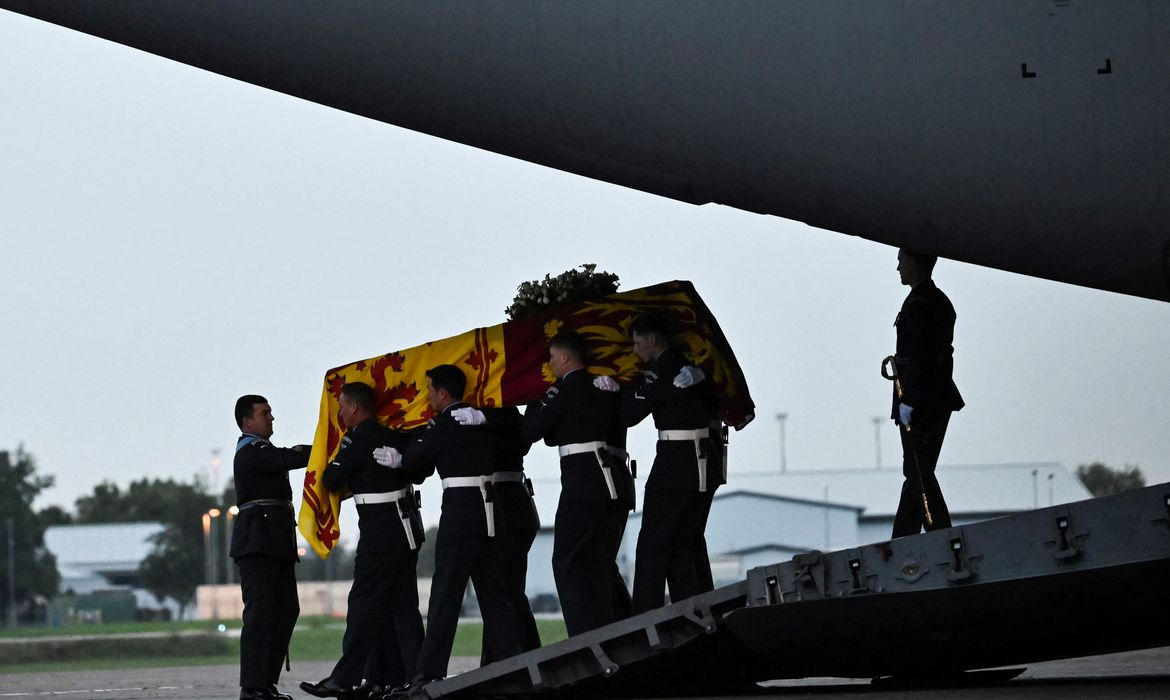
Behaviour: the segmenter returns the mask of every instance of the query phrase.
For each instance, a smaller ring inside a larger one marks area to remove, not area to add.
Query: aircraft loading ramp
[[[1170,581],[1170,483],[1134,491],[830,553],[811,552],[748,572],[747,580],[423,687],[418,697],[476,697],[543,693],[597,697],[724,694],[753,690],[755,683],[773,679],[824,676],[867,678],[887,676],[943,677],[969,670],[1160,646],[1170,644],[1170,597],[1165,592]]]

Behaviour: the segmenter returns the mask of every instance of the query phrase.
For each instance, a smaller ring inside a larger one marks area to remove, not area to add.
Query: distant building
[[[731,473],[727,484],[718,489],[705,535],[717,585],[742,579],[750,568],[791,559],[793,555],[814,549],[836,550],[889,539],[903,477],[899,469],[856,469]],[[1033,509],[1092,498],[1085,486],[1059,462],[955,466],[939,467],[937,474],[956,526]],[[543,526],[529,555],[528,597],[546,600],[557,595],[551,567],[553,525],[560,483],[552,478],[533,482]],[[641,512],[631,513],[617,563],[628,581],[632,580]]]
[[[60,592],[84,595],[101,591],[126,590],[133,592],[138,607],[154,609],[168,608],[176,617],[179,611],[174,601],[160,602],[144,589],[139,573],[139,566],[153,548],[150,538],[164,530],[161,523],[139,522],[99,524],[59,525],[45,528],[45,546],[56,558],[58,571],[61,577]]]
[[[1059,462],[940,466],[936,473],[955,525],[960,525],[1048,506],[1089,499],[1093,496],[1076,477]],[[789,496],[823,502],[844,503],[860,507],[857,540],[853,542],[833,542],[832,549],[889,539],[903,479],[900,467],[895,469],[853,469],[789,471],[785,473],[748,472],[729,475],[729,484],[720,488],[720,493],[741,490]]]

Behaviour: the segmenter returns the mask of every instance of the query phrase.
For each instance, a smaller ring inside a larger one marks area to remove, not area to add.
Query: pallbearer
[[[404,684],[412,678],[424,634],[419,608],[416,572],[417,558],[424,534],[415,493],[404,472],[385,468],[374,461],[373,450],[386,445],[404,449],[411,439],[379,424],[375,417],[376,395],[371,385],[350,382],[342,387],[339,399],[339,421],[348,428],[335,459],[324,469],[324,485],[333,492],[351,491],[358,515],[359,535],[341,655],[330,676],[316,683],[301,682],[301,690],[318,697],[346,697],[361,683],[361,694],[367,696]]]
[[[713,477],[712,464],[719,438],[712,435],[712,425],[718,418],[718,407],[709,382],[703,382],[702,371],[691,366],[681,350],[673,344],[671,321],[654,313],[637,318],[630,326],[635,354],[647,365],[641,385],[623,393],[621,412],[624,423],[632,427],[651,414],[658,433],[655,458],[645,489],[641,530],[637,544],[633,598],[635,614],[663,606],[668,578],[672,601],[702,593],[711,570],[702,538],[712,493],[722,479]]]
[[[452,411],[466,406],[462,399],[466,385],[466,375],[455,365],[440,365],[427,370],[427,401],[435,415],[416,442],[404,454],[392,447],[380,448],[374,455],[383,466],[399,469],[418,482],[437,470],[443,482],[443,500],[435,552],[435,566],[425,634],[413,681],[400,695],[408,695],[446,674],[464,595],[469,578],[474,585],[492,653],[504,658],[520,652],[515,614],[509,600],[497,534],[492,480],[496,461],[496,442],[486,426],[462,426],[452,417]]]
[[[530,443],[523,439],[520,428],[521,416],[516,407],[480,409],[465,407],[452,410],[452,416],[462,425],[487,425],[496,441],[496,469],[492,477],[497,532],[502,560],[502,569],[511,605],[515,613],[521,651],[528,651],[540,647],[541,640],[526,592],[528,555],[540,527],[532,483],[524,474],[524,457],[529,451]],[[484,629],[481,663],[485,665],[501,658],[489,645],[490,630]]]
[[[615,620],[614,598],[624,613],[620,590],[615,597],[617,573],[615,561],[628,514],[633,502],[633,483],[624,459],[615,458],[608,443],[619,416],[619,393],[602,390],[596,384],[606,384],[586,370],[587,350],[583,338],[573,331],[561,331],[549,341],[549,365],[558,380],[548,391],[544,400],[528,405],[521,428],[527,441],[543,440],[559,450],[561,473],[561,491],[554,528],[553,570],[567,631],[573,636]]]

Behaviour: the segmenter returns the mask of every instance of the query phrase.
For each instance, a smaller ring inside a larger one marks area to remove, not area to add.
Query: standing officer
[[[237,443],[233,468],[239,513],[234,525],[230,554],[238,566],[244,605],[240,645],[240,700],[272,700],[292,697],[278,692],[277,683],[299,612],[295,571],[297,555],[289,471],[307,467],[311,446],[301,445],[291,448],[276,448],[269,440],[273,433],[274,418],[268,401],[260,395],[244,395],[235,404],[235,419],[242,433]]]
[[[496,521],[496,536],[499,542],[502,561],[502,570],[511,604],[515,613],[521,651],[529,651],[541,647],[539,632],[526,593],[528,555],[540,527],[531,480],[525,477],[523,460],[531,446],[521,435],[521,416],[515,407],[479,409],[465,407],[452,410],[452,416],[462,425],[486,424],[496,439],[496,470],[492,476]],[[481,666],[502,659],[489,646],[490,630],[484,629]]]
[[[635,614],[662,607],[668,577],[671,599],[677,601],[700,593],[699,570],[710,566],[706,551],[696,553],[696,544],[701,537],[710,505],[708,494],[717,485],[710,482],[708,468],[715,449],[710,426],[717,413],[717,406],[709,383],[691,381],[691,386],[681,387],[688,363],[682,352],[672,344],[670,322],[657,314],[645,314],[631,324],[634,351],[648,367],[637,390],[623,394],[621,411],[624,423],[632,427],[651,414],[658,432],[655,460],[645,488],[642,523],[636,550],[633,608]]]
[[[443,499],[435,552],[435,566],[425,634],[412,683],[395,695],[405,697],[446,674],[464,595],[469,578],[474,585],[482,614],[489,648],[502,659],[520,652],[514,611],[508,600],[507,586],[501,573],[502,563],[496,533],[492,476],[495,470],[495,440],[485,426],[460,426],[450,412],[467,405],[461,401],[466,384],[465,374],[455,365],[440,365],[426,371],[429,407],[436,413],[421,436],[404,454],[391,447],[374,452],[381,465],[401,469],[418,483],[437,470],[442,479]]]
[[[897,330],[897,342],[894,362],[902,396],[895,389],[890,417],[901,426],[904,480],[894,521],[892,537],[918,534],[925,525],[929,530],[951,527],[950,515],[935,474],[937,463],[951,413],[965,405],[953,380],[953,337],[956,314],[950,301],[931,279],[937,257],[900,248],[898,255],[898,270],[902,284],[911,287],[894,324]],[[922,495],[927,499],[933,525],[926,526]]]
[[[552,562],[554,576],[568,635],[576,635],[614,621],[614,577],[617,553],[630,506],[627,489],[632,492],[632,481],[624,462],[613,458],[607,442],[619,410],[619,394],[600,390],[585,366],[588,357],[585,342],[575,331],[561,331],[549,341],[549,365],[558,380],[541,402],[533,402],[526,410],[522,426],[523,437],[530,442],[542,439],[550,446],[556,446],[560,457],[561,491],[555,520]]]
[[[348,428],[336,457],[324,470],[323,483],[331,492],[351,491],[358,513],[359,540],[357,548],[341,656],[330,676],[315,684],[303,682],[300,689],[317,697],[343,697],[362,681],[364,671],[369,668],[361,693],[368,696],[385,688],[403,685],[412,678],[424,634],[419,607],[416,573],[418,550],[424,537],[415,494],[403,471],[382,468],[373,458],[373,450],[387,444],[404,450],[410,438],[378,424],[375,416],[376,396],[372,387],[363,383],[346,383],[339,392],[339,418]]]

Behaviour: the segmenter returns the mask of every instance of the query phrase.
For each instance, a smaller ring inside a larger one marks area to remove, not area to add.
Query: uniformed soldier
[[[615,458],[608,443],[619,416],[619,394],[600,390],[594,383],[598,379],[584,368],[588,357],[584,340],[574,331],[561,331],[549,341],[549,365],[558,380],[542,401],[528,405],[521,428],[525,439],[532,442],[542,439],[549,445],[557,447],[560,456],[561,490],[555,522],[552,565],[559,598],[568,634],[576,635],[614,621],[615,596],[621,607],[621,594],[615,595],[616,557],[629,511],[633,504],[633,483],[625,460]]]
[[[235,419],[242,433],[237,443],[233,466],[238,512],[233,531],[230,554],[238,566],[244,606],[240,642],[240,700],[269,700],[292,697],[277,690],[277,683],[299,612],[295,571],[297,556],[291,489],[288,472],[307,467],[311,446],[301,445],[290,448],[275,447],[269,440],[273,433],[274,418],[268,401],[260,395],[244,395],[235,404]]]
[[[527,651],[541,647],[539,632],[526,593],[528,554],[541,525],[535,504],[532,483],[524,474],[524,457],[529,451],[530,443],[522,438],[520,427],[521,417],[516,407],[480,409],[465,407],[453,410],[451,415],[462,425],[486,424],[497,441],[496,470],[492,476],[497,532],[503,565],[502,569],[511,604],[515,613],[521,651]],[[481,666],[502,658],[489,647],[490,631],[484,628]]]
[[[904,480],[894,521],[892,537],[917,534],[925,527],[930,530],[951,527],[949,512],[935,474],[937,463],[951,414],[965,405],[953,380],[953,338],[956,313],[950,301],[931,279],[937,257],[902,249],[898,253],[898,269],[902,284],[911,287],[896,319],[897,339],[895,359],[896,371],[904,396],[899,398],[895,389],[890,417],[901,426]],[[922,500],[923,492],[927,499],[933,523],[927,527]],[[921,490],[914,469],[915,460],[921,479]]]
[[[415,679],[397,695],[405,696],[446,675],[464,594],[469,578],[474,585],[492,652],[502,658],[520,653],[515,613],[508,599],[496,529],[492,476],[495,471],[496,442],[486,426],[461,426],[450,413],[467,405],[461,400],[467,382],[464,373],[455,365],[440,365],[427,371],[428,404],[435,413],[426,430],[404,454],[391,447],[377,450],[375,456],[383,466],[402,469],[417,483],[437,470],[443,482],[443,500],[435,552],[435,567],[427,618],[426,632],[416,667]]]
[[[375,418],[376,396],[372,387],[363,383],[348,383],[341,388],[338,413],[342,424],[349,427],[335,459],[324,469],[323,484],[332,492],[350,491],[357,509],[359,534],[341,657],[328,677],[317,683],[301,682],[301,689],[317,697],[346,697],[361,682],[359,694],[366,696],[380,693],[387,687],[404,686],[412,677],[424,634],[419,608],[416,569],[418,553],[424,534],[414,488],[403,471],[384,468],[374,460],[373,450],[384,445],[405,449],[411,438],[380,425]]]
[[[699,569],[710,567],[704,543],[702,553],[696,552],[710,506],[709,492],[715,488],[708,470],[716,447],[710,432],[719,407],[708,382],[693,382],[692,386],[680,387],[688,360],[672,342],[669,320],[657,315],[647,314],[636,319],[631,325],[634,351],[647,366],[641,386],[622,395],[622,417],[625,424],[632,427],[651,414],[658,432],[655,460],[645,488],[642,521],[636,552],[633,604],[635,614],[663,606],[668,578],[672,600],[679,600],[701,593]]]

